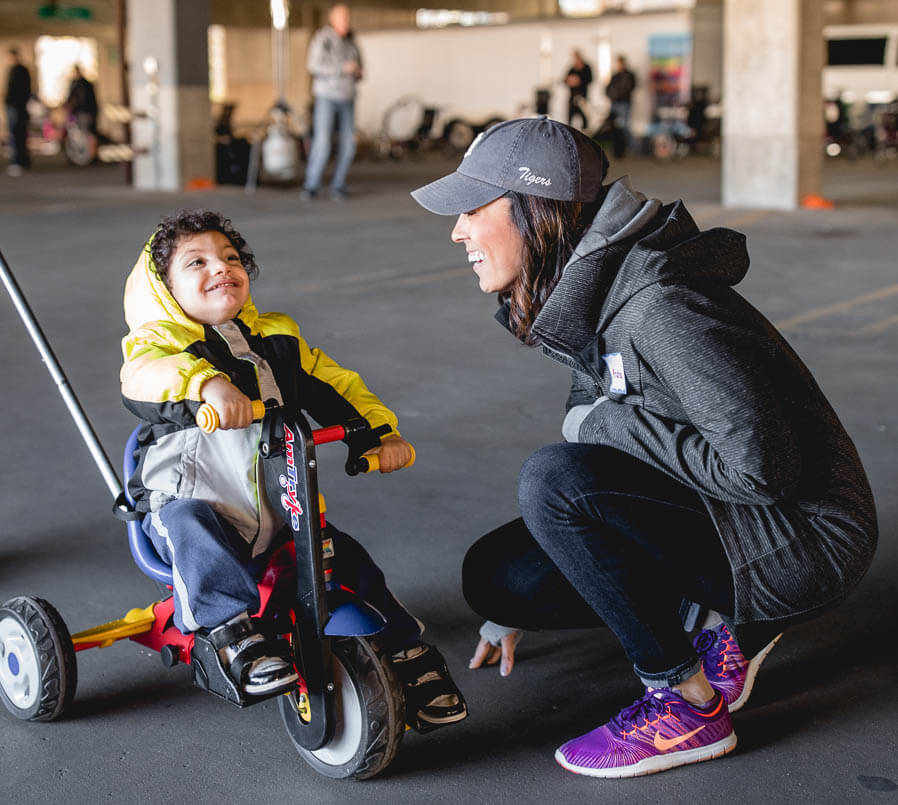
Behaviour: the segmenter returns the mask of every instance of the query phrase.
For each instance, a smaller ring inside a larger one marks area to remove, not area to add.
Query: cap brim
[[[440,215],[458,215],[464,212],[469,212],[493,201],[506,193],[506,189],[455,172],[411,192],[413,199],[427,210]]]

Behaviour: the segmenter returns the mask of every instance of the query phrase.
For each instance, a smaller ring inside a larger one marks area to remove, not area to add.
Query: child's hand
[[[402,468],[412,459],[411,445],[399,436],[394,434],[384,437],[380,446],[369,451],[364,455],[376,453],[379,457],[381,473],[388,473]]]
[[[247,427],[253,420],[252,405],[250,399],[224,377],[220,375],[216,375],[203,383],[200,392],[201,399],[212,406],[217,411],[220,421],[219,427],[225,429],[237,429]]]

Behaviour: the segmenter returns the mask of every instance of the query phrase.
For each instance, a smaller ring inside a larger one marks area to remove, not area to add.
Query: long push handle
[[[51,375],[93,458],[111,494],[117,499],[122,493],[122,484],[73,390],[21,290],[2,252],[0,252],[0,274],[17,311]]]

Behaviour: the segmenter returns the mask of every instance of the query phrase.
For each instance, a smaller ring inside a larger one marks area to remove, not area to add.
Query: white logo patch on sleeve
[[[602,357],[608,367],[611,377],[610,393],[626,394],[627,388],[623,362],[621,353],[617,352],[604,355]]]

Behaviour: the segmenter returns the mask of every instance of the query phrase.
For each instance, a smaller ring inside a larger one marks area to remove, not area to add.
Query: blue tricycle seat
[[[142,529],[141,520],[129,520],[127,524],[129,545],[132,556],[138,567],[144,574],[157,581],[169,586],[173,585],[172,568],[161,559],[148,537]],[[123,460],[124,490],[127,502],[133,507],[135,503],[128,490],[128,483],[136,468],[134,454],[137,447],[138,427],[133,430],[125,446]]]

